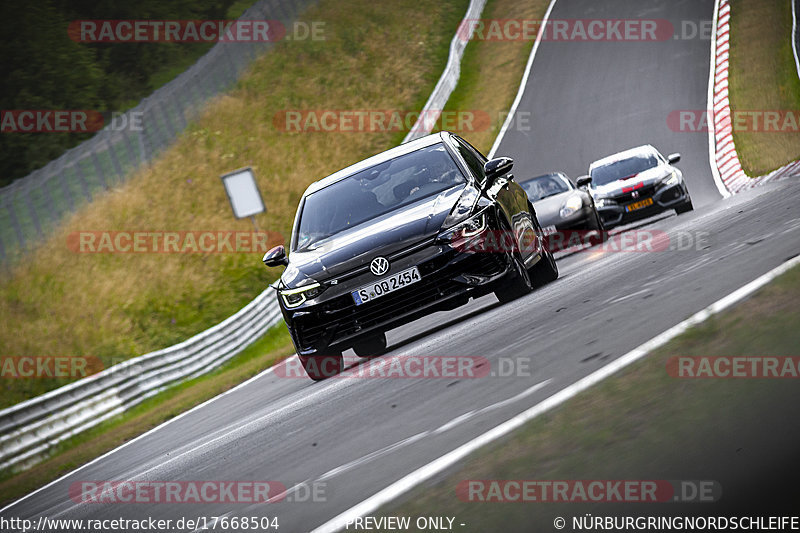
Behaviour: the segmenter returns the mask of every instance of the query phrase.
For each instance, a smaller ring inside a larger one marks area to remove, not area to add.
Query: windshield
[[[654,154],[644,154],[609,163],[604,165],[593,168],[590,173],[593,185],[604,185],[622,179],[628,178],[654,167],[658,166],[659,162],[657,158]]]
[[[531,202],[533,202],[571,190],[570,184],[559,174],[549,174],[525,181],[520,184],[526,192]]]
[[[437,194],[458,184],[465,184],[466,180],[443,145],[439,143],[398,157],[369,168],[336,182],[307,196],[302,204],[296,238],[295,252],[313,248],[314,244],[340,232],[381,216],[399,208]]]

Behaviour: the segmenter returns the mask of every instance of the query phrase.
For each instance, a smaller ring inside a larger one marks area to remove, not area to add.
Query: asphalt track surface
[[[515,157],[517,172],[562,169],[575,176],[596,157],[647,141],[666,152],[680,151],[696,210],[686,215],[661,217],[638,228],[667,233],[672,247],[679,241],[690,249],[655,252],[618,252],[596,248],[560,258],[561,279],[511,304],[502,306],[490,295],[453,312],[437,314],[389,333],[390,353],[367,363],[346,354],[348,364],[383,365],[399,355],[448,356],[482,356],[489,360],[494,375],[480,379],[333,379],[318,384],[304,378],[285,378],[272,371],[80,469],[4,510],[1,517],[176,519],[203,516],[278,516],[281,532],[309,531],[372,495],[393,482],[557,392],[799,253],[800,249],[800,182],[790,179],[722,200],[711,177],[706,135],[671,132],[666,126],[666,115],[673,109],[705,109],[710,41],[697,39],[644,43],[542,43],[520,109],[534,112],[533,131],[509,130],[497,153]],[[324,498],[311,502],[299,490],[290,492],[283,502],[268,504],[78,504],[69,499],[70,484],[88,480],[105,481],[276,480],[288,487],[324,481]],[[602,3],[589,0],[557,0],[552,18],[663,18],[673,20],[710,20],[712,1],[617,0]],[[497,376],[501,359],[505,365],[528,363],[527,371]]]

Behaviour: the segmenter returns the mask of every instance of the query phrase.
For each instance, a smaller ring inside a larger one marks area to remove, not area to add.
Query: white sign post
[[[252,169],[247,167],[227,173],[221,176],[222,181],[228,197],[235,217],[238,219],[250,217],[256,231],[258,230],[255,220],[254,215],[259,213],[266,212],[266,207],[256,183]]]

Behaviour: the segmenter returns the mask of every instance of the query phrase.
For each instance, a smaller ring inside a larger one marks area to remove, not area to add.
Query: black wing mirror
[[[674,153],[669,155],[667,159],[668,159],[669,164],[673,164],[679,162],[681,158],[681,154],[679,153]]]
[[[499,177],[509,173],[513,166],[513,159],[506,157],[502,157],[490,160],[485,163],[484,168],[485,179],[484,188],[487,189],[491,187]]]
[[[590,185],[592,180],[590,175],[585,175],[578,178],[577,177],[576,184],[578,188],[581,188],[586,187]]]
[[[288,266],[288,259],[283,245],[278,245],[266,252],[261,261],[268,267]]]

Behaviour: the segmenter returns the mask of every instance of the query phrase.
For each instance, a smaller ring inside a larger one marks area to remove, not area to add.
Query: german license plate
[[[649,206],[653,204],[653,198],[646,198],[646,199],[636,202],[629,204],[625,206],[626,212],[630,212],[636,210]]]
[[[356,290],[351,293],[356,305],[358,306],[417,282],[422,279],[416,266],[408,269],[365,286]]]

